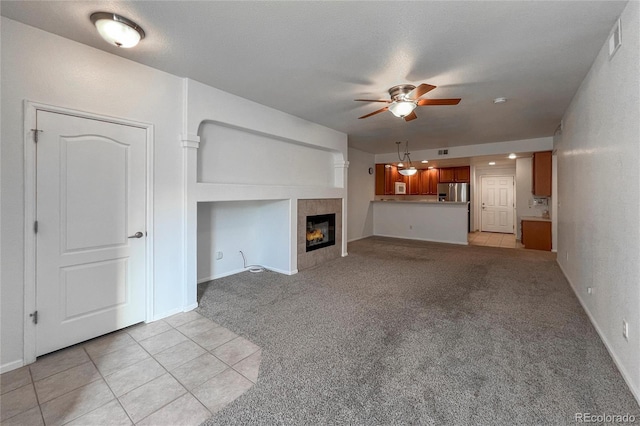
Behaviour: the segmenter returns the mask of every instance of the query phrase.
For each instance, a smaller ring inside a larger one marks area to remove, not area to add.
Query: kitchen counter
[[[373,202],[382,203],[418,203],[422,204],[445,205],[465,205],[470,202],[465,202],[443,201],[419,200],[410,200],[388,199],[380,199],[378,200],[373,200]]]
[[[549,218],[538,217],[530,216],[523,216],[525,217],[520,217],[520,220],[525,221],[536,221],[547,222],[551,222],[553,221]]]
[[[375,200],[373,204],[373,213],[374,235],[392,237],[466,245],[468,244],[468,202],[451,202],[400,200]]]

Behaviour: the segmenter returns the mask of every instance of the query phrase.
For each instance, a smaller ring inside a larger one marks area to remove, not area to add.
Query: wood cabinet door
[[[407,194],[410,195],[419,195],[420,193],[420,173],[416,173],[415,175],[409,176],[406,177],[407,181]]]
[[[544,152],[537,152],[533,154],[532,167],[532,195],[546,197],[551,196],[552,165],[552,151],[546,151]]]
[[[395,194],[395,185],[397,170],[394,166],[390,165],[385,165],[385,191],[385,195],[391,195]]]
[[[527,249],[533,249],[551,251],[552,247],[551,224],[550,222],[542,221],[538,221],[522,220],[522,232],[521,241]]]
[[[455,168],[455,181],[458,182],[465,183],[469,183],[470,181],[470,168],[469,166],[465,166],[463,167],[459,167]]]
[[[426,171],[428,171],[429,181],[428,195],[437,195],[437,186],[439,182],[439,173],[437,169],[430,169]]]
[[[455,182],[455,173],[454,168],[443,168],[439,169],[439,182],[442,183],[451,183]]]
[[[375,195],[385,195],[385,164],[376,164],[375,169]]]

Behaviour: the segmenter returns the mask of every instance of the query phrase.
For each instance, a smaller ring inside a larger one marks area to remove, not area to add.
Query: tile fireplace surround
[[[297,269],[300,271],[315,266],[324,262],[341,256],[342,238],[342,199],[300,199],[298,203],[297,238]],[[308,252],[306,250],[306,220],[307,216],[321,215],[335,213],[335,245]]]

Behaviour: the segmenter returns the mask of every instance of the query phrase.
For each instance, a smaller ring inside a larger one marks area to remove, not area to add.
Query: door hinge
[[[38,312],[37,310],[32,313],[28,315],[31,317],[34,324],[38,324]]]
[[[33,138],[35,143],[38,143],[39,139],[39,133],[44,131],[37,129],[31,129],[29,130],[33,131]]]
[[[38,231],[38,221],[35,221],[34,224],[34,233],[36,233],[37,235]]]

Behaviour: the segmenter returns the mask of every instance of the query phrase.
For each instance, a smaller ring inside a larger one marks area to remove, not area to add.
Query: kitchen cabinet
[[[443,168],[439,169],[439,183],[470,183],[470,166],[463,166],[461,167],[455,167]]]
[[[551,225],[551,221],[535,219],[531,220],[523,219],[521,222],[521,241],[526,249],[533,249],[551,251],[552,246]]]
[[[420,195],[420,179],[421,171],[418,171],[417,173],[411,176],[407,176],[405,177],[407,185],[407,195]]]
[[[395,194],[395,182],[406,182],[405,177],[399,174],[396,166],[383,164],[376,164],[375,171],[375,195],[391,195]]]
[[[429,169],[425,170],[419,170],[420,182],[420,194],[425,195],[437,195],[437,185],[439,181],[439,176],[438,169]]]
[[[533,154],[532,165],[532,192],[534,196],[547,197],[551,196],[552,165],[552,151],[546,151],[544,152],[537,152]]]

